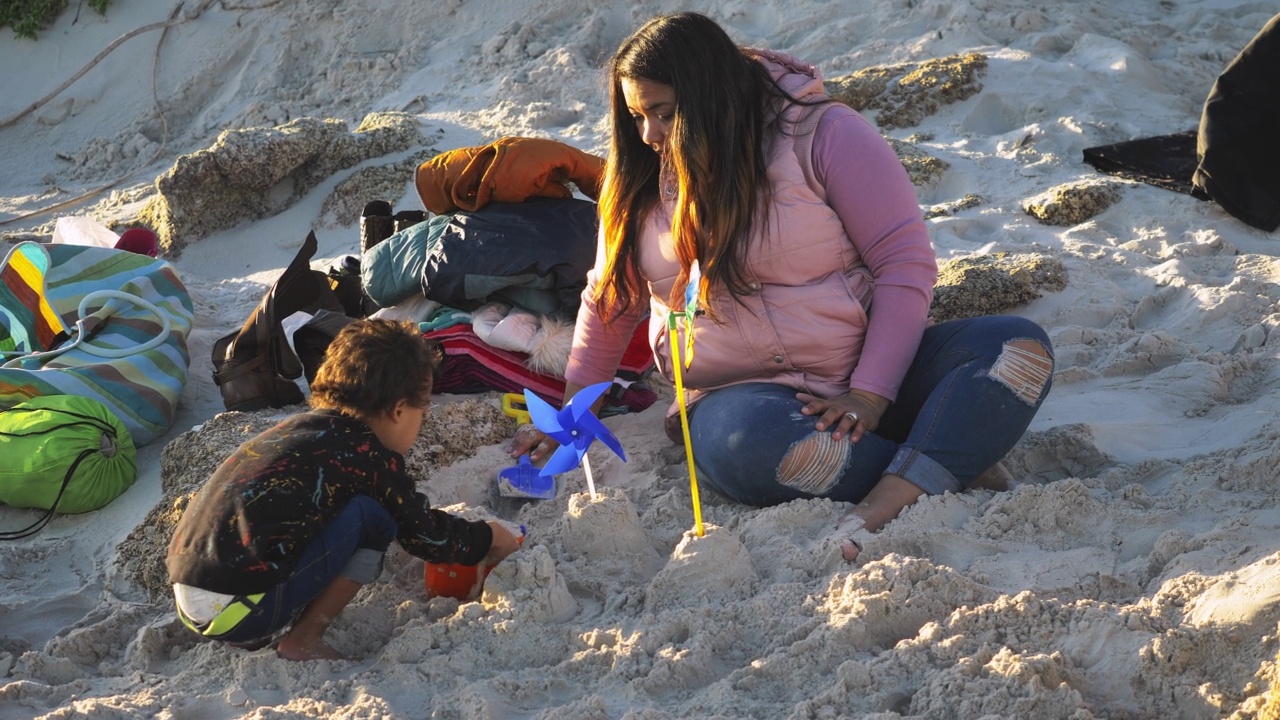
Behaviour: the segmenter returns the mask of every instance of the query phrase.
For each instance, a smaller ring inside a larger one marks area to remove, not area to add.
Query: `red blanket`
[[[433,387],[435,393],[462,394],[492,391],[520,393],[527,389],[558,407],[565,389],[565,378],[532,371],[526,364],[527,354],[493,347],[484,342],[474,333],[470,324],[458,324],[427,333],[423,336],[438,341],[444,346],[445,356],[443,368]],[[655,366],[644,330],[648,323],[640,323],[622,358],[616,378],[628,383],[642,380]],[[625,405],[629,411],[637,412],[646,408],[656,400],[656,394],[643,386],[612,394],[606,403]]]

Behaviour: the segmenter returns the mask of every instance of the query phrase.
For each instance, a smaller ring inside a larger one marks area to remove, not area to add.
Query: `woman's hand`
[[[805,403],[801,410],[802,414],[819,416],[815,426],[815,430],[822,431],[832,428],[832,439],[839,440],[847,435],[851,442],[857,443],[865,432],[873,431],[878,427],[881,417],[890,404],[889,400],[868,391],[854,389],[847,394],[833,398],[826,399],[805,393],[797,393],[796,398]]]
[[[510,458],[517,459],[524,454],[529,454],[531,462],[536,465],[549,456],[559,447],[559,443],[541,432],[533,424],[522,424],[517,430],[509,447]],[[574,397],[584,386],[566,381],[564,396],[566,399]],[[591,407],[591,413],[598,415],[606,397],[603,394]]]
[[[533,424],[524,424],[518,428],[509,446],[509,454],[511,458],[518,459],[521,455],[529,454],[531,463],[537,464],[547,457],[559,447],[559,443],[538,430]]]

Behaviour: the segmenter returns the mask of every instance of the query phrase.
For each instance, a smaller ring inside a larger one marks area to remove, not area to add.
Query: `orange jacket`
[[[425,208],[436,215],[461,210],[474,211],[491,202],[522,202],[531,197],[571,198],[573,192],[564,184],[571,180],[582,193],[597,200],[605,160],[554,140],[534,138],[505,137],[487,146],[456,149],[436,156],[418,167],[415,177],[416,188]]]

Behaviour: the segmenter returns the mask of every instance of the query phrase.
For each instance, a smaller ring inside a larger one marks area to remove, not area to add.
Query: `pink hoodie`
[[[870,124],[846,105],[823,106],[815,131],[777,135],[767,148],[773,197],[769,227],[753,233],[745,272],[754,292],[736,300],[712,293],[712,301],[724,324],[701,317],[696,321],[694,360],[682,375],[692,403],[700,392],[743,382],[772,382],[828,398],[858,387],[893,400],[924,332],[937,270],[934,253],[910,181],[891,147]],[[632,331],[645,314],[643,306],[605,326],[591,302],[601,266],[602,245],[584,292],[565,378],[583,386],[611,379]],[[670,237],[671,202],[655,210],[641,227],[639,271],[651,291],[649,336],[660,371],[672,378],[666,300],[678,269]],[[815,67],[778,53],[759,51],[760,58],[787,92],[801,98],[822,96],[822,79]],[[819,188],[810,187],[802,162],[811,143],[812,174]],[[795,105],[784,111],[784,119],[794,123],[805,109]]]

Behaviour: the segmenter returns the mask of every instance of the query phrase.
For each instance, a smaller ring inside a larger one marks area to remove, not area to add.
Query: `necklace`
[[[674,171],[664,159],[661,166],[659,178],[662,196],[664,200],[671,200],[676,197],[678,189],[678,184],[676,180]]]

